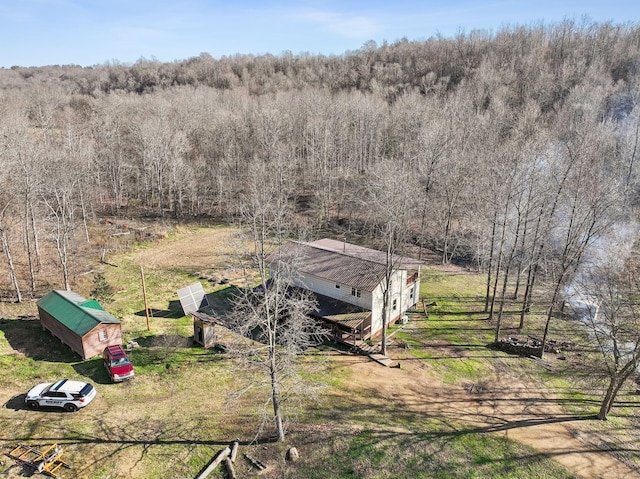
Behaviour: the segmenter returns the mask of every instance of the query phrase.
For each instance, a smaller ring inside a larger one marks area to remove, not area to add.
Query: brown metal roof
[[[341,241],[328,238],[325,238],[309,243],[315,246],[325,249],[338,252],[343,254],[386,265],[387,259],[386,252],[381,251],[348,243]],[[408,269],[416,267],[424,263],[422,261],[411,258],[398,255],[394,255],[394,263],[400,269]]]
[[[302,260],[298,270],[303,273],[370,292],[378,286],[384,277],[386,265],[386,253],[330,239],[324,239],[311,243],[289,241],[268,256],[267,261],[273,262],[279,259],[294,258],[298,261]],[[421,262],[409,258],[397,257],[399,267],[403,269],[418,266]]]
[[[193,311],[189,314],[194,318],[207,323],[217,324],[221,324],[219,320],[216,317],[201,311]]]

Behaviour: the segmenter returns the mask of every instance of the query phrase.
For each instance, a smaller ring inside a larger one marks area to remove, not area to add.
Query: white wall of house
[[[417,273],[417,277],[415,281],[409,284],[405,285],[405,289],[403,303],[404,312],[414,306],[418,302],[420,294],[420,270],[418,269]]]
[[[347,303],[371,310],[371,334],[376,335],[382,330],[383,294],[382,285],[378,285],[373,292],[361,290],[357,291],[352,287],[307,274],[302,274],[294,279],[294,285]],[[387,324],[402,315],[417,302],[419,295],[419,279],[415,282],[407,285],[407,270],[398,270],[392,275]]]
[[[389,302],[387,314],[387,324],[405,312],[409,306],[408,304],[406,282],[407,274],[406,270],[398,270],[392,274],[389,296]],[[381,331],[383,322],[382,317],[384,297],[382,282],[373,292],[372,313],[372,324],[371,333],[374,335]]]
[[[350,286],[343,284],[334,282],[321,278],[310,275],[302,275],[294,280],[296,286],[351,304],[367,309],[371,309],[372,303],[372,293],[364,290],[356,290]]]

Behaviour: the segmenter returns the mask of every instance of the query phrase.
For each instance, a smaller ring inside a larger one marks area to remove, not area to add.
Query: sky
[[[537,0],[497,0],[493,1],[451,0],[241,0],[232,1],[212,0],[0,0],[0,67],[62,65],[94,66],[109,63],[131,64],[142,59],[170,62],[188,59],[206,52],[215,58],[240,54],[281,54],[285,52],[336,55],[360,49],[369,41],[393,43],[403,38],[419,41],[440,35],[446,37],[478,30],[495,33],[502,28],[520,25],[552,24],[568,19],[578,22],[611,22],[615,24],[638,23],[640,19],[640,0]]]

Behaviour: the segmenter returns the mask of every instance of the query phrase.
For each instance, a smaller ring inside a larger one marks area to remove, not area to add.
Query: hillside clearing
[[[569,411],[561,391],[546,388],[541,378],[543,369],[523,358],[512,357],[483,347],[483,336],[490,327],[473,310],[473,291],[464,291],[465,284],[473,284],[474,275],[453,268],[424,274],[445,282],[452,279],[459,294],[448,304],[446,294],[438,295],[438,311],[427,318],[418,314],[396,335],[410,344],[410,348],[390,347],[390,354],[402,367],[386,369],[362,356],[353,356],[330,347],[313,351],[303,360],[321,365],[321,372],[307,372],[323,378],[328,385],[317,404],[304,404],[297,422],[292,424],[285,445],[271,443],[263,434],[256,443],[256,424],[251,397],[229,404],[227,399],[240,372],[234,361],[217,352],[191,346],[191,319],[172,316],[151,318],[151,331],[146,331],[139,281],[139,267],[144,264],[152,309],[167,312],[176,295],[174,289],[194,280],[193,273],[205,269],[245,277],[234,230],[227,228],[188,230],[155,244],[146,245],[108,260],[119,267],[106,269],[107,280],[120,292],[106,309],[119,312],[127,339],[136,339],[142,345],[131,353],[138,374],[134,382],[110,385],[98,358],[81,361],[39,328],[38,321],[20,320],[5,307],[0,325],[0,397],[0,448],[5,452],[19,442],[42,446],[55,442],[62,444],[74,469],[65,477],[90,478],[117,478],[194,477],[216,451],[238,436],[244,449],[272,467],[263,477],[365,477],[520,477],[640,477],[632,462],[640,455],[634,438],[614,444],[627,461],[594,447],[608,430],[619,430],[636,420],[637,403],[630,394],[621,423],[593,421],[591,414]],[[36,381],[71,375],[87,378],[96,384],[99,396],[90,407],[76,414],[24,410],[21,402],[24,392]],[[469,314],[455,316],[457,327],[467,327],[468,344],[456,345],[445,305],[464,304]],[[11,478],[24,477],[10,459],[0,460],[0,471]],[[285,446],[293,444],[303,452],[296,464],[284,462]],[[242,460],[237,471],[244,478],[256,473]],[[225,287],[206,283],[206,291]]]

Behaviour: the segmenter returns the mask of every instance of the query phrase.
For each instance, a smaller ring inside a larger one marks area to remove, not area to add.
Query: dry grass
[[[238,436],[243,451],[270,465],[266,478],[376,477],[568,477],[568,473],[542,455],[499,434],[482,432],[523,416],[521,404],[537,405],[535,397],[508,400],[495,396],[496,380],[510,381],[509,367],[496,369],[487,390],[473,395],[454,381],[444,385],[441,378],[452,371],[439,372],[425,350],[456,357],[448,362],[472,367],[482,375],[492,375],[492,364],[507,364],[484,353],[470,362],[468,346],[447,349],[451,339],[441,330],[437,345],[432,342],[434,330],[415,331],[415,343],[408,349],[394,351],[403,364],[403,370],[382,368],[367,360],[338,354],[335,350],[316,351],[306,359],[317,365],[316,358],[326,359],[313,379],[324,378],[328,385],[319,403],[306,405],[284,444],[253,442],[259,421],[253,409],[260,400],[252,395],[228,405],[227,399],[246,372],[225,355],[191,346],[192,323],[175,311],[177,289],[200,279],[207,292],[227,287],[197,278],[196,273],[230,279],[234,284],[252,277],[246,266],[244,242],[232,228],[180,229],[161,236],[154,244],[133,244],[106,258],[112,266],[88,263],[87,268],[103,268],[108,281],[118,292],[106,309],[122,319],[126,340],[135,339],[142,345],[131,353],[138,375],[133,382],[111,385],[98,359],[79,361],[68,349],[40,330],[38,322],[17,318],[35,314],[35,305],[0,305],[0,368],[0,437],[0,447],[4,452],[19,442],[41,447],[58,441],[64,448],[66,459],[76,467],[67,477],[94,479],[194,477],[219,449]],[[93,404],[75,414],[25,410],[22,405],[24,392],[37,381],[65,376],[84,378],[96,384],[99,396]],[[451,313],[469,312],[470,335],[476,312],[473,296],[482,281],[470,274],[434,274],[433,280],[450,281],[459,296],[446,298]],[[140,278],[140,266],[144,267],[149,306],[155,312],[147,332]],[[0,472],[11,478],[22,477],[22,471],[6,457],[0,463]],[[284,461],[285,448],[294,443],[303,454],[296,465]],[[253,477],[256,472],[241,455],[237,467],[239,477]],[[91,288],[91,275],[85,275],[76,287],[86,297]],[[511,437],[527,428],[506,429]],[[414,323],[410,326],[422,329],[427,323]],[[485,409],[495,402],[501,409]],[[548,412],[540,405],[540,418]],[[221,470],[209,477],[222,477]]]

